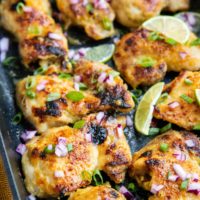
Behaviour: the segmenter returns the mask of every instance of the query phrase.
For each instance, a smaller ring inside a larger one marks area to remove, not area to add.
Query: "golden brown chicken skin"
[[[192,133],[184,131],[182,132],[171,130],[157,137],[144,147],[133,155],[132,164],[130,168],[130,176],[134,178],[140,186],[146,190],[150,191],[154,194],[148,198],[151,200],[164,200],[168,199],[173,200],[195,200],[199,199],[198,191],[193,188],[199,186],[200,182],[199,178],[200,174],[199,162],[200,162],[199,155],[200,157],[200,142],[199,138]],[[162,151],[161,146],[164,144],[168,146],[167,151]],[[186,187],[183,187],[184,180],[186,183]]]
[[[26,151],[23,155],[22,162],[23,170],[25,177],[25,184],[28,191],[32,194],[41,198],[58,197],[61,195],[68,195],[73,192],[82,187],[84,187],[90,184],[92,180],[92,175],[97,170],[102,170],[109,175],[111,179],[117,183],[118,183],[124,180],[118,178],[120,173],[122,178],[124,177],[127,169],[131,162],[131,155],[130,150],[123,132],[119,135],[117,131],[118,124],[121,124],[121,125],[123,130],[125,124],[122,124],[125,119],[110,119],[106,117],[100,122],[96,120],[96,114],[85,119],[85,126],[80,129],[71,128],[67,126],[50,129],[41,136],[36,137],[26,144]],[[101,158],[107,155],[114,155],[107,160]],[[113,166],[113,171],[111,168],[108,170],[104,168],[108,165]],[[118,170],[116,170],[116,165],[120,166]],[[101,149],[105,148],[105,152]],[[123,168],[125,164],[127,168]],[[89,134],[91,137],[87,138]]]
[[[140,85],[151,85],[163,79],[167,70],[179,72],[183,70],[187,70],[194,71],[200,69],[200,48],[197,46],[190,46],[189,41],[186,45],[176,43],[175,45],[170,44],[166,42],[166,38],[160,34],[161,39],[153,40],[151,39],[154,32],[151,32],[144,29],[139,29],[122,37],[120,41],[118,42],[114,56],[114,60],[117,68],[122,75],[129,84],[134,88]],[[191,41],[193,41],[193,35],[191,35]]]
[[[52,64],[61,66],[65,64],[67,58],[67,54],[68,50],[67,41],[60,27],[55,22],[49,14],[51,11],[49,5],[49,1],[45,0],[40,3],[37,1],[30,1],[28,0],[23,3],[23,2],[15,0],[9,0],[7,1],[3,1],[0,5],[1,24],[4,28],[12,33],[17,39],[19,43],[19,49],[24,65],[31,68],[35,68],[38,64],[43,66],[46,65],[48,66]]]
[[[79,189],[75,192],[70,195],[69,200],[83,200],[87,199],[94,200],[100,199],[113,200],[125,200],[125,198],[122,194],[117,191],[106,185],[101,185],[103,186],[99,186],[93,187],[91,186],[83,189]]]
[[[197,126],[200,124],[200,107],[195,96],[195,89],[199,89],[200,87],[200,72],[195,72],[185,71],[181,73],[181,74],[165,87],[165,88],[163,92],[169,93],[167,97],[163,99],[160,99],[155,107],[154,114],[154,116],[158,119],[162,119],[166,121],[168,121],[188,130],[192,130]],[[187,96],[190,98],[191,102],[187,102],[184,98],[183,96]],[[191,81],[191,84],[187,84],[187,80]]]
[[[73,123],[89,113],[93,113],[99,111],[111,111],[118,110],[124,112],[129,112],[134,107],[134,103],[129,92],[128,91],[126,85],[124,85],[122,80],[119,76],[115,78],[111,84],[102,84],[103,88],[100,91],[96,88],[89,88],[87,77],[81,75],[81,79],[80,82],[75,82],[75,77],[69,77],[69,74],[63,74],[58,75],[50,75],[52,76],[42,75],[30,76],[22,80],[17,83],[16,92],[17,101],[19,106],[23,112],[25,117],[34,125],[39,132],[42,132],[52,127],[56,127]],[[91,66],[98,66],[87,62],[88,65],[83,65],[85,72],[92,73]],[[110,68],[102,64],[97,64],[106,70],[110,71]],[[84,83],[85,89],[83,90],[78,86]],[[82,68],[75,68],[78,70]],[[78,72],[77,70],[76,77]]]
[[[113,23],[115,16],[114,12],[108,3],[104,0],[99,1],[89,0],[85,2],[84,0],[79,0],[75,2],[66,0],[57,0],[57,5],[59,10],[63,13],[66,18],[70,20],[72,24],[79,26],[84,28],[88,36],[96,40],[98,40],[106,38],[111,36],[114,34],[114,30]]]
[[[129,27],[138,27],[145,21],[152,17],[159,15],[162,10],[165,9],[174,12],[181,10],[185,10],[189,8],[189,0],[175,0],[177,1],[171,0],[111,0],[111,5],[116,15],[117,21],[123,25]]]

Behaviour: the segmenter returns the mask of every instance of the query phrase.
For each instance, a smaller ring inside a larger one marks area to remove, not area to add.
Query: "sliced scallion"
[[[71,152],[73,150],[73,146],[70,142],[70,144],[67,144],[67,148],[68,152]]]
[[[85,124],[85,120],[79,120],[81,121],[77,121],[74,125],[73,128],[79,129],[83,128]]]
[[[90,3],[89,2],[86,6],[86,11],[89,13],[93,13],[94,8],[92,4]]]
[[[113,76],[113,78],[120,75],[120,73],[114,70],[110,71],[109,74]]]
[[[22,113],[21,112],[17,113],[14,117],[13,116],[12,123],[16,125],[20,123],[22,118]]]
[[[66,73],[60,73],[58,77],[58,78],[63,79],[68,79],[73,77],[69,74],[67,73]]]
[[[92,177],[96,186],[101,185],[102,185],[104,181],[103,182],[103,178],[100,171],[98,170],[94,170]]]
[[[16,57],[10,56],[11,57],[7,57],[7,58],[3,60],[2,64],[4,65],[2,66],[7,66],[5,67],[12,65],[14,64],[12,63],[15,63],[17,59]]]
[[[200,45],[200,38],[198,38],[196,39],[190,43],[190,46],[196,46]]]
[[[74,102],[76,102],[81,101],[84,97],[83,93],[81,92],[76,91],[73,91],[69,92],[66,96],[66,97]]]
[[[187,179],[181,183],[180,188],[182,190],[186,190],[188,186],[189,182],[189,180]]]
[[[34,99],[36,96],[35,92],[34,92],[31,90],[27,90],[26,92],[26,96],[30,98],[30,99]]]
[[[16,7],[16,10],[18,14],[22,14],[24,11],[24,7],[25,7],[24,3],[20,2],[19,2]]]
[[[32,25],[28,27],[28,33],[30,34],[37,35],[41,34],[42,31],[40,26]]]
[[[92,174],[88,171],[84,170],[83,172],[82,170],[81,177],[82,175],[82,180],[91,182],[92,180]]]
[[[193,129],[194,130],[200,130],[200,124],[198,124],[194,126]]]
[[[156,61],[152,58],[148,56],[141,56],[143,57],[139,57],[136,61],[136,64],[142,67],[146,67],[144,68],[148,67],[151,67],[155,65],[156,63]]]
[[[27,78],[25,86],[26,89],[32,89],[35,85],[35,79],[31,77]]]
[[[103,27],[104,29],[109,31],[110,30],[112,29],[112,22],[109,20],[111,19],[105,18],[102,20]]]
[[[167,152],[169,148],[169,145],[165,143],[161,143],[163,144],[160,144],[160,150],[163,152]]]
[[[129,183],[128,185],[128,189],[133,192],[137,191],[136,190],[136,187],[134,183]]]
[[[149,36],[148,35],[148,40],[153,41],[160,40],[163,38],[158,34],[160,33],[155,32],[151,32]]]
[[[78,83],[79,85],[79,89],[82,90],[86,90],[88,88],[87,85],[86,85],[83,83]]]
[[[153,128],[155,127],[149,129],[149,135],[155,135],[159,133],[160,131],[160,129],[158,128]]]
[[[190,104],[192,104],[194,101],[192,98],[184,94],[183,93],[180,97],[186,102]]]
[[[172,124],[170,123],[169,123],[160,129],[160,133],[163,133],[171,129],[172,128]]]
[[[55,151],[55,145],[48,145],[48,146],[44,148],[43,152],[47,154],[53,154]]]
[[[54,93],[50,93],[47,97],[47,102],[58,100],[61,96],[60,93],[55,93],[57,92]]]
[[[34,71],[34,75],[43,74],[47,71],[48,67],[46,66],[42,66],[40,67]]]
[[[185,84],[188,85],[192,85],[193,83],[194,82],[189,79],[187,77],[184,81]]]
[[[166,38],[165,41],[167,43],[171,45],[176,45],[177,43],[174,39],[170,38]]]

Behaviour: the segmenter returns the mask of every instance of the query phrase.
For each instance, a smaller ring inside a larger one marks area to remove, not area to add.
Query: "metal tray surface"
[[[4,68],[0,62],[0,150],[4,163],[13,197],[14,200],[25,200],[28,194],[25,188],[21,171],[21,158],[15,151],[16,147],[20,142],[20,135],[28,126],[30,129],[30,124],[24,120],[20,125],[14,125],[12,122],[13,116],[19,111],[15,101],[15,85],[16,81],[23,77],[24,77],[31,73],[27,71],[21,65],[19,60],[15,66],[5,67]],[[134,152],[142,147],[149,141],[153,138],[144,136],[143,136],[135,132],[134,126],[126,130],[126,135],[128,140],[131,147],[132,152]],[[94,46],[98,44],[104,43],[108,43],[112,42],[112,39],[107,39],[100,42],[95,42],[86,37],[82,31],[78,29],[72,29],[68,33],[81,39],[83,45],[73,46],[69,48],[79,48],[82,46],[86,47],[90,46]],[[7,37],[11,38],[9,48],[10,46],[7,56],[18,56],[18,47],[12,36],[7,32],[0,28],[0,39],[3,37]],[[200,0],[191,0],[191,10],[196,11],[200,10]],[[143,199],[147,199],[148,193],[141,190],[136,195],[136,199],[140,200]],[[164,81],[168,82],[173,79],[175,74],[169,73]],[[113,66],[112,60],[111,62],[110,60],[109,65]],[[129,114],[133,116],[133,112]]]

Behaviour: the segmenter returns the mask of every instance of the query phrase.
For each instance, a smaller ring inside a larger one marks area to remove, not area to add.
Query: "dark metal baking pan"
[[[0,149],[6,170],[10,186],[13,196],[13,200],[25,200],[28,194],[25,188],[21,171],[21,159],[19,155],[15,151],[16,148],[20,141],[19,137],[22,131],[28,126],[26,122],[17,126],[12,123],[13,116],[19,111],[15,103],[15,82],[19,79],[26,76],[29,72],[25,71],[25,69],[17,62],[14,66],[8,67],[3,67],[0,62],[0,127]],[[128,129],[126,135],[132,148],[133,152],[137,150],[146,144],[151,138],[142,136],[136,133],[133,127],[129,130]],[[10,40],[10,47],[7,56],[18,56],[17,49],[17,44],[14,40]],[[191,0],[191,10],[196,11],[200,10],[200,0]],[[4,37],[8,37],[12,39],[13,37],[7,33],[7,32],[0,28],[0,38]],[[86,44],[91,46],[97,44],[90,40],[86,40]],[[173,74],[169,74],[166,79],[166,82],[173,78]],[[110,39],[100,42],[103,43],[110,42]],[[138,199],[144,199],[146,198],[139,195]],[[73,35],[76,31],[76,28],[74,33],[74,30],[72,30]]]

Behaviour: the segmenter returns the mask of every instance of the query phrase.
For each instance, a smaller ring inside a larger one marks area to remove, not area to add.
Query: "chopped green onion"
[[[66,73],[60,73],[58,77],[58,78],[63,79],[68,79],[73,77],[69,74],[67,73]]]
[[[47,154],[53,154],[55,151],[55,145],[48,145],[48,146],[44,148],[43,152]]]
[[[82,175],[82,180],[91,182],[92,180],[92,174],[88,171],[84,170],[83,172],[82,170],[81,177]]]
[[[83,99],[84,97],[83,93],[76,91],[73,91],[69,92],[66,96],[67,98],[75,102],[77,102]]]
[[[120,188],[120,186],[118,185],[114,185],[114,187],[118,192]]]
[[[158,101],[160,103],[164,102],[165,99],[167,99],[169,95],[167,94],[169,93],[163,93],[160,97]]]
[[[57,92],[54,93],[50,93],[47,97],[47,102],[58,100],[61,96],[60,93],[55,93]]]
[[[132,98],[137,105],[139,102],[136,96],[134,95],[136,94],[131,93]]]
[[[43,72],[46,72],[48,68],[47,66],[42,66],[40,67],[34,71],[34,75],[43,74],[45,73]]]
[[[192,98],[184,94],[183,93],[180,97],[186,102],[190,104],[192,104],[194,101]]]
[[[24,3],[20,2],[19,2],[16,7],[16,10],[18,14],[22,14],[24,11],[24,7],[25,7]]]
[[[181,183],[180,188],[182,190],[186,190],[188,186],[189,182],[189,180],[187,179]]]
[[[148,40],[153,41],[160,40],[163,38],[158,34],[160,33],[155,32],[151,32],[149,36],[148,35]]]
[[[142,95],[143,91],[139,89],[136,89],[132,91],[133,93],[136,97],[140,97]]]
[[[70,144],[67,144],[67,148],[68,152],[71,152],[73,150],[73,146],[70,142]]]
[[[94,8],[92,4],[90,3],[89,2],[86,6],[86,9],[88,13],[93,13]]]
[[[138,58],[136,62],[136,64],[137,64],[142,67],[151,67],[155,65],[156,63],[156,61],[150,57],[145,56],[141,56],[143,57]]]
[[[188,85],[192,85],[193,83],[194,82],[189,79],[187,77],[184,81],[185,84]]]
[[[158,128],[153,128],[155,127],[149,129],[149,135],[155,135],[159,133],[160,131],[160,129]]]
[[[85,120],[79,120],[81,121],[77,121],[74,125],[73,128],[79,129],[83,128],[85,124]]]
[[[200,130],[200,124],[196,125],[193,127],[193,130]]]
[[[79,85],[79,89],[82,90],[86,90],[88,88],[87,85],[86,85],[83,83],[78,83]]]
[[[94,170],[92,177],[94,181],[96,186],[101,185],[102,185],[104,181],[103,182],[103,178],[99,170]]]
[[[112,28],[112,21],[111,23],[110,19],[106,18],[105,17],[102,21],[104,29],[107,30],[111,30]]]
[[[18,113],[13,117],[12,122],[15,126],[16,125],[20,123],[22,118],[22,113],[20,112]]]
[[[129,183],[128,185],[128,189],[133,192],[136,191],[136,187],[134,183]]]
[[[114,70],[110,71],[109,74],[113,76],[113,78],[120,75],[120,73]]]
[[[25,86],[26,89],[32,89],[35,85],[35,79],[31,77],[27,78]]]
[[[31,34],[37,35],[41,34],[42,30],[41,31],[41,27],[35,25],[35,26],[32,25],[28,27],[28,33]]]
[[[172,128],[172,124],[170,123],[169,123],[160,129],[160,133],[163,133],[171,129]]]
[[[169,147],[168,144],[164,143],[163,142],[160,146],[160,150],[163,152],[167,152]]]
[[[200,38],[198,38],[196,39],[190,43],[190,46],[196,46],[200,45]]]
[[[31,90],[27,90],[26,92],[26,96],[32,99],[34,99],[36,96],[35,92],[34,92]]]
[[[7,66],[11,65],[16,62],[17,58],[12,56],[11,57],[7,57],[7,58],[3,60],[2,64],[4,65],[2,66]]]
[[[169,171],[167,175],[167,179],[172,175],[170,171]]]
[[[174,39],[170,38],[166,38],[165,41],[167,43],[171,45],[176,45],[177,43]]]

